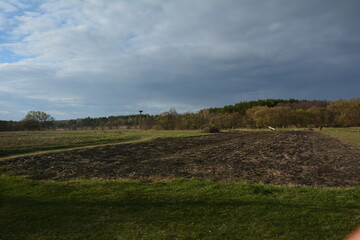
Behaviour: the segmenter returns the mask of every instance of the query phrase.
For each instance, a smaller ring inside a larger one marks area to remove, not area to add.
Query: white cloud
[[[10,111],[1,111],[0,109],[0,114],[5,115],[7,115],[11,113]]]
[[[4,1],[1,1],[0,4],[0,10],[2,10],[4,12],[13,12],[19,10],[16,7],[8,2]]]

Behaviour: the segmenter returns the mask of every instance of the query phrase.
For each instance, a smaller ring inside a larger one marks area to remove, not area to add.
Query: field
[[[191,239],[342,239],[360,224],[360,175],[359,164],[360,148],[333,137],[315,132],[245,132],[200,136],[195,132],[165,132],[136,132],[142,140],[156,139],[151,141],[130,143],[118,145],[112,145],[4,159],[0,161],[0,239]],[[358,132],[350,131],[355,140],[359,138]],[[160,137],[173,136],[184,138],[154,139]],[[32,149],[30,143],[26,149]],[[13,149],[9,144],[8,149]]]
[[[30,131],[8,132],[0,132],[0,157],[8,156],[18,154],[57,149],[62,149],[86,146],[104,145],[134,141],[148,140],[163,137],[179,137],[201,135],[201,132],[191,131],[156,131],[152,130],[146,131],[120,129],[122,130],[90,130],[68,131]]]
[[[324,128],[323,131],[323,133],[328,135],[333,136],[339,139],[344,142],[352,144],[360,147],[360,128]]]
[[[4,166],[3,171],[12,175],[25,175],[32,179],[41,180],[63,180],[93,178],[108,180],[108,179],[153,181],[180,178],[194,178],[218,181],[228,181],[246,180],[256,183],[260,182],[270,184],[318,186],[333,187],[360,187],[360,164],[358,164],[360,153],[360,149],[354,146],[347,145],[334,138],[314,132],[242,132],[234,134],[221,134],[181,138],[161,139],[145,142],[114,145],[32,156],[19,157],[19,158],[1,161],[0,166]]]

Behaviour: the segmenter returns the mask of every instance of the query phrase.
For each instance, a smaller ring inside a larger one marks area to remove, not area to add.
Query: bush
[[[202,130],[202,132],[207,133],[219,133],[220,131],[217,126],[210,124],[212,125],[209,125],[205,126]]]

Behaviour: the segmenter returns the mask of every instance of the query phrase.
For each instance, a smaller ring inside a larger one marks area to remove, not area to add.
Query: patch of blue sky
[[[8,3],[14,6],[14,10],[10,11],[3,11],[3,17],[5,17],[4,22],[0,23],[0,63],[11,63],[18,62],[24,59],[35,57],[33,56],[22,56],[15,53],[12,48],[18,42],[19,42],[27,36],[29,35],[28,33],[24,34],[14,34],[14,29],[18,28],[18,23],[16,19],[17,17],[25,15],[31,13],[42,13],[40,6],[42,2],[37,0],[31,0],[23,1],[9,1]]]
[[[5,10],[3,14],[9,19],[11,19],[17,16],[21,16],[22,15],[26,12],[38,12],[39,10],[39,8],[40,2],[28,1],[22,1],[25,3],[21,3],[21,1],[14,3],[9,3],[14,7],[10,10]]]
[[[42,0],[10,0],[9,3],[10,4],[15,7],[18,11],[30,11],[34,10],[39,9],[39,6],[45,2]]]
[[[0,31],[0,63],[11,63],[18,62],[26,58],[33,57],[31,56],[23,56],[18,54],[14,51],[16,43],[20,42],[26,36],[25,34],[20,36],[14,36],[8,31]]]
[[[10,50],[6,48],[0,48],[0,63],[13,63],[18,62],[25,59],[26,58],[30,58],[28,57],[21,56],[16,54]]]
[[[0,23],[0,44],[14,41],[17,37],[13,34],[16,27],[18,27],[19,22],[15,19],[18,18],[16,17],[23,16],[25,12],[21,9],[17,9],[19,10],[3,13],[3,22]]]

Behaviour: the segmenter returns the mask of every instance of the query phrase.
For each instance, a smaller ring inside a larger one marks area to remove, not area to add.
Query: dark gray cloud
[[[182,112],[262,98],[341,99],[359,97],[360,78],[360,13],[360,2],[356,0],[301,0],[296,1],[278,0],[269,1],[251,0],[151,1],[45,1],[34,7],[24,0],[23,5],[9,1],[2,6],[4,14],[0,14],[2,37],[0,41],[0,54],[17,54],[18,62],[0,63],[0,119],[18,119],[28,110],[46,110],[58,119],[92,116],[101,116],[136,113],[140,108],[146,112],[155,114],[173,107]],[[2,59],[11,59],[4,55]]]

